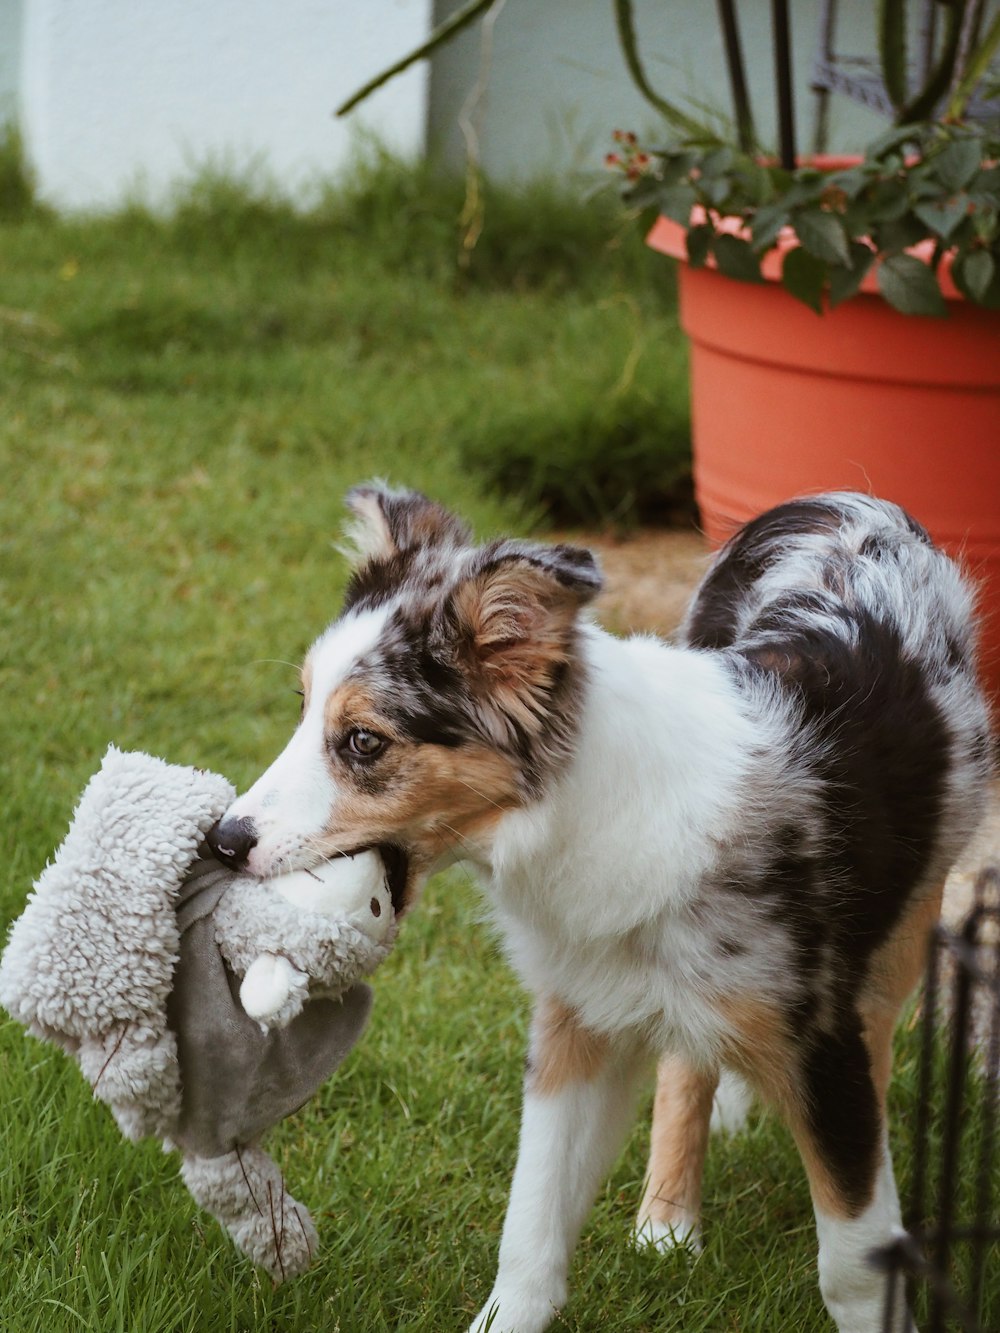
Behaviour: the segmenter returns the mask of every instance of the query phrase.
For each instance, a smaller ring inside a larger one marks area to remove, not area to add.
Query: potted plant
[[[795,141],[788,0],[772,0],[779,145],[772,154],[759,141],[748,96],[734,0],[718,0],[734,109],[731,133],[711,129],[652,89],[642,66],[630,0],[612,0],[623,54],[636,85],[665,121],[670,143],[647,149],[622,131],[608,162],[625,176],[626,196],[642,217],[657,212],[648,243],[680,261],[681,321],[690,339],[694,480],[702,525],[711,539],[721,540],[752,515],[793,494],[833,488],[867,488],[908,507],[946,548],[961,554],[983,581],[986,618],[985,664],[992,684],[1000,685],[1000,114],[989,70],[1000,49],[1000,13],[986,19],[984,0],[923,0],[923,69],[916,75],[908,47],[908,21],[918,0],[878,0],[878,49],[855,81],[891,115],[886,130],[848,159],[800,158]],[[367,86],[348,105],[489,9],[496,0],[469,0],[418,52]],[[815,78],[840,89],[852,82],[828,50]],[[834,0],[826,0],[824,27],[829,32]]]
[[[647,150],[623,132],[608,163],[623,172],[630,202],[658,212],[649,245],[680,260],[681,321],[690,339],[695,488],[702,522],[709,537],[720,541],[750,516],[792,494],[835,488],[867,488],[905,505],[982,579],[985,619],[984,670],[994,689],[1000,682],[1000,103],[989,99],[988,71],[1000,45],[1000,14],[984,25],[982,4],[964,0],[938,5],[945,19],[922,80],[908,78],[906,0],[880,0],[879,54],[867,88],[877,87],[895,122],[851,159],[798,158],[793,140],[786,4],[774,3],[780,152],[768,157],[757,142],[745,89],[733,4],[720,0],[736,115],[731,139],[703,130],[653,94],[675,132],[669,146]],[[649,95],[635,42],[630,0],[616,0],[622,41],[634,78]]]

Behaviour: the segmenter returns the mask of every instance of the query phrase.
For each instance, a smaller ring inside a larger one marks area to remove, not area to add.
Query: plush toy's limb
[[[278,1283],[307,1270],[318,1245],[318,1236],[308,1210],[285,1190],[282,1174],[272,1159],[257,1146],[243,1146],[224,1156],[215,1158],[185,1157],[181,1170],[184,1181],[197,1203],[216,1218],[228,1231],[239,1249],[248,1257],[265,1268]]]
[[[180,1112],[181,1092],[175,1036],[170,1030],[157,1034],[138,1022],[117,1025],[103,1036],[81,1042],[77,1054],[79,1065],[95,1097],[108,1104],[123,1134],[134,1141],[147,1136],[165,1137],[171,1135]]]
[[[300,1012],[309,995],[309,976],[299,970],[286,958],[280,954],[265,953],[250,963],[240,987],[240,1001],[247,1015],[257,1021],[263,1032],[272,1027],[283,1027]]]

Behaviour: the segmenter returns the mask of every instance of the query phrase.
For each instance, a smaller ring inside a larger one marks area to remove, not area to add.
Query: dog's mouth
[[[398,916],[403,909],[408,905],[410,873],[410,858],[407,850],[398,844],[380,843],[362,847],[358,847],[338,855],[352,857],[368,850],[376,851],[381,857],[386,870],[386,875],[394,913]]]

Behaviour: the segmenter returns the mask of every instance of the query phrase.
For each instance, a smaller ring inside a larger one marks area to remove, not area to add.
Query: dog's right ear
[[[440,546],[461,547],[471,543],[471,533],[465,523],[442,506],[416,491],[392,489],[382,482],[375,481],[356,486],[346,494],[346,503],[354,517],[346,529],[347,553],[356,566],[375,560],[387,561],[404,552],[423,547]]]

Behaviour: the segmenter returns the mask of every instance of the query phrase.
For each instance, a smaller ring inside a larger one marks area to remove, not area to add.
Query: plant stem
[[[1000,47],[1000,14],[996,14],[993,19],[985,35],[974,51],[971,58],[950,93],[945,115],[948,120],[961,120],[964,115],[968,102]]]
[[[614,9],[619,40],[629,72],[638,90],[667,120],[692,137],[705,137],[706,129],[673,104],[660,96],[649,83],[639,57],[635,30],[633,9],[631,0],[614,0]]]
[[[878,37],[882,76],[886,91],[895,111],[899,112],[908,99],[906,20],[906,0],[880,0],[878,18]]]
[[[373,92],[417,61],[430,55],[435,49],[451,40],[460,31],[493,6],[497,0],[471,0],[464,7],[454,13],[434,30],[426,41],[369,81],[337,108],[334,114],[339,117],[345,115],[364,100]]]

